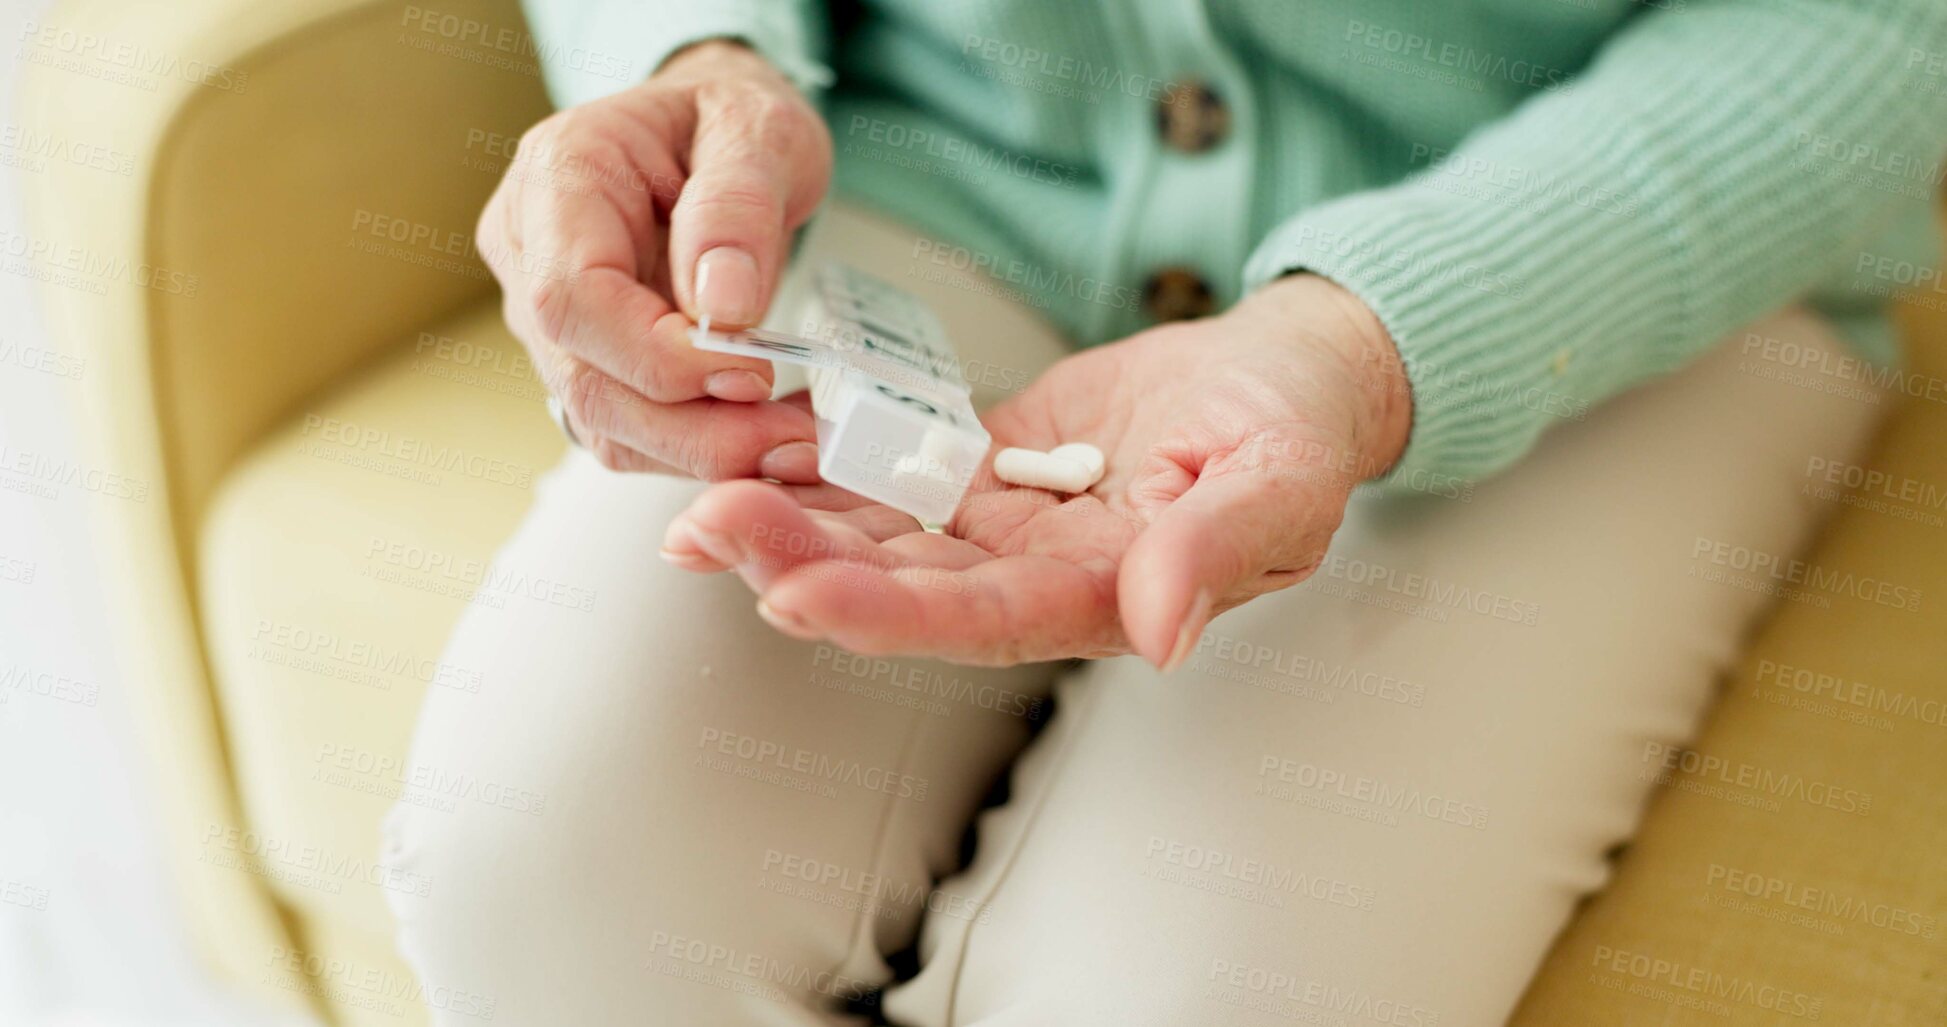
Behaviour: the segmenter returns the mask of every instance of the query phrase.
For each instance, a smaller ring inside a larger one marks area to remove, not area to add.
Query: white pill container
[[[820,475],[826,481],[908,513],[932,529],[948,522],[959,504],[992,442],[978,419],[956,355],[937,317],[910,293],[844,265],[830,261],[817,269],[798,335],[761,329],[734,333],[711,332],[707,320],[691,333],[696,348],[806,366],[818,437]]]

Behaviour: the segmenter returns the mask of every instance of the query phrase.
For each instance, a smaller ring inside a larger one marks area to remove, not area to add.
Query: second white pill
[[[1047,453],[1026,448],[1005,448],[996,455],[993,467],[997,477],[1010,484],[1072,494],[1085,492],[1103,476],[1106,459],[1097,447],[1085,443],[1065,444]]]

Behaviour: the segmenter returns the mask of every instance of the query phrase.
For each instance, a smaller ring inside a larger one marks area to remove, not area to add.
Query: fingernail
[[[1163,673],[1171,673],[1178,669],[1194,649],[1201,636],[1212,607],[1212,597],[1208,589],[1200,589],[1181,625],[1169,657],[1160,668]]]
[[[747,403],[759,401],[770,397],[771,387],[755,372],[739,369],[718,371],[707,376],[704,382],[705,392],[712,397],[721,400]]]
[[[789,484],[813,484],[819,480],[817,445],[807,441],[796,441],[780,445],[767,452],[760,460],[759,471],[762,476]]]
[[[703,530],[690,523],[687,529],[691,540],[695,547],[719,563],[728,566],[734,566],[742,560],[743,555],[739,547],[728,537],[717,533]]]
[[[724,569],[720,564],[702,553],[680,552],[667,548],[659,549],[659,555],[666,563],[683,570],[700,573],[720,571]]]
[[[760,598],[757,604],[757,611],[760,617],[779,631],[796,638],[808,640],[818,638],[817,634],[810,625],[794,614],[774,608],[765,600]]]
[[[713,560],[716,566],[710,569],[721,570],[741,556],[728,539],[701,531],[684,515],[669,523],[660,553],[664,560],[684,569],[700,569],[703,564]]]
[[[748,327],[760,317],[759,302],[760,277],[757,263],[749,253],[732,247],[718,247],[703,254],[696,267],[696,298],[699,309],[714,321],[724,322],[728,327]]]

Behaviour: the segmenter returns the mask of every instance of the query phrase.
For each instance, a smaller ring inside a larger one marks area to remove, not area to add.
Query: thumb
[[[727,328],[751,328],[763,319],[787,254],[789,233],[805,220],[822,195],[830,171],[819,163],[819,150],[798,137],[822,133],[816,113],[795,99],[763,101],[742,93],[743,102],[699,109],[698,127],[691,147],[689,175],[670,217],[671,279],[681,308],[694,321],[706,316]]]
[[[1297,582],[1314,570],[1342,516],[1346,495],[1342,489],[1318,488],[1296,475],[1258,468],[1228,471],[1208,466],[1185,492],[1163,509],[1137,537],[1122,561],[1117,580],[1118,607],[1125,633],[1138,653],[1167,673],[1179,666],[1194,648],[1205,627],[1218,610],[1259,594]]]

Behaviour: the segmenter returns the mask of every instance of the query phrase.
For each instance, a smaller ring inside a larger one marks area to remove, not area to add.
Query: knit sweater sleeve
[[[1947,135],[1947,81],[1937,66],[1947,48],[1947,4],[1939,0],[1693,0],[1645,13],[1608,41],[1583,73],[1468,136],[1442,163],[1388,187],[1346,195],[1297,214],[1267,235],[1246,267],[1247,286],[1302,268],[1333,278],[1366,301],[1390,329],[1414,394],[1414,426],[1395,481],[1426,473],[1473,479],[1494,473],[1525,453],[1549,423],[1696,356],[1712,341],[1805,293],[1834,263],[1915,210],[1912,195],[1937,191]]]
[[[830,29],[824,0],[522,0],[551,97],[564,108],[606,96],[644,79],[680,48],[711,38],[735,38],[753,47],[809,94],[829,84],[832,76],[826,65]]]

